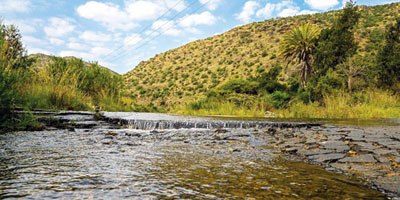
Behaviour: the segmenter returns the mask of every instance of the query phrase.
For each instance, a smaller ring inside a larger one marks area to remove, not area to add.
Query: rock
[[[375,156],[375,159],[379,161],[381,163],[389,163],[390,161],[387,157],[383,156]]]
[[[150,133],[152,134],[156,134],[160,132],[156,130],[155,130],[151,130]]]
[[[322,162],[335,161],[345,157],[345,154],[337,153],[330,153],[332,154],[327,154],[317,155],[309,156],[308,158],[317,162]]]
[[[379,187],[391,192],[396,193],[399,195],[400,195],[400,176],[393,176],[391,177],[379,177],[376,182],[377,182],[378,187]]]
[[[375,150],[380,148],[377,146],[375,146],[369,143],[361,142],[355,142],[354,144],[358,146],[356,148],[361,151],[369,152],[373,153],[374,151]]]
[[[118,134],[118,133],[111,131],[108,132],[104,135],[117,136]]]
[[[216,133],[225,133],[229,132],[225,129],[217,129],[213,131]]]
[[[326,141],[328,142],[323,142],[321,143],[324,149],[329,149],[334,150],[339,153],[350,150],[350,147],[345,143],[341,141]]]
[[[350,166],[346,164],[337,163],[333,163],[329,165],[337,169],[344,171],[348,171],[350,167]]]
[[[300,151],[299,149],[297,153],[304,156],[309,156],[321,154],[329,154],[334,152],[333,150],[317,149],[310,150],[302,149]]]
[[[294,147],[290,147],[292,148],[286,148],[282,151],[284,152],[291,153],[296,153],[298,150],[298,148]]]
[[[125,136],[135,137],[139,137],[142,135],[138,133],[125,133]]]
[[[398,141],[399,144],[389,145],[385,146],[388,148],[394,150],[400,150],[400,141],[399,143]]]
[[[377,166],[369,166],[358,164],[350,164],[350,170],[351,170],[356,173],[362,174],[363,176],[370,177],[377,177],[382,175],[383,173],[379,171],[379,170]]]
[[[399,153],[397,151],[393,150],[381,149],[382,148],[374,150],[374,152],[373,153],[377,155],[386,155],[399,156]]]
[[[373,156],[369,154],[367,155],[363,155],[355,157],[347,157],[340,160],[337,162],[346,163],[348,162],[353,163],[375,163],[377,162],[374,157],[375,156]]]
[[[111,140],[115,138],[111,135],[107,135],[103,138],[106,139],[110,139]]]
[[[109,145],[113,143],[113,141],[109,140],[105,140],[107,141],[103,141],[102,144],[107,145]]]

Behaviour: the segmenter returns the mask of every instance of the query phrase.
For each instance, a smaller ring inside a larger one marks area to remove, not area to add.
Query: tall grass
[[[186,115],[203,116],[207,116],[220,115],[229,116],[252,117],[265,117],[265,110],[271,106],[270,104],[261,101],[257,104],[252,106],[244,105],[238,105],[234,103],[227,101],[220,101],[222,102],[214,101],[205,101],[201,103],[199,101],[194,104],[187,104],[183,106],[177,108],[172,111],[174,113]],[[201,105],[194,105],[199,104]]]
[[[305,104],[299,101],[295,101],[289,104],[287,108],[277,109],[272,106],[268,99],[260,98],[256,103],[251,106],[247,105],[239,105],[221,99],[212,101],[202,100],[192,103],[187,104],[172,111],[173,112],[178,114],[202,116],[219,115],[226,115],[248,117],[265,117],[267,111],[273,112],[275,117],[286,118],[306,118],[341,119],[372,119],[395,118],[400,118],[400,97],[389,92],[375,89],[377,90],[368,90],[363,92],[351,93],[341,93],[334,95],[325,96],[322,104],[316,102],[314,103]]]
[[[279,117],[286,118],[318,118],[341,119],[371,119],[394,118],[400,118],[400,97],[387,91],[377,90],[368,90],[363,92],[359,92],[351,94],[347,93],[342,93],[335,95],[325,96],[323,100],[323,107],[317,103],[306,104],[299,102],[295,102],[291,104],[289,108],[275,111]]]

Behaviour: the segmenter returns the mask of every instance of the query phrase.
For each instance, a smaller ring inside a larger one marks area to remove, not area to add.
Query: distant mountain
[[[285,34],[293,27],[308,22],[324,28],[331,24],[339,11],[331,11],[331,12],[267,20],[237,27],[225,33],[202,40],[199,40],[155,56],[147,61],[142,62],[124,76],[129,93],[137,97],[138,103],[152,103],[156,105],[171,106],[185,102],[193,101],[205,96],[207,91],[232,78],[246,78],[255,76],[269,70],[274,65],[279,64],[283,66],[284,70],[280,77],[280,82],[285,82],[293,71],[293,66],[285,67],[283,61],[278,55],[279,43]],[[386,24],[396,21],[394,17],[399,16],[400,3],[390,4],[370,7],[362,6],[358,7],[361,14],[360,22],[356,31],[356,38],[360,45],[359,54],[366,54],[373,59],[382,44]]]

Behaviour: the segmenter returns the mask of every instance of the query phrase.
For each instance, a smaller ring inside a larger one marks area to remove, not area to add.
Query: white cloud
[[[123,6],[122,9],[119,5],[111,3],[106,3],[95,1],[90,1],[82,5],[77,8],[77,13],[82,17],[98,22],[112,31],[120,30],[127,31],[132,29],[138,26],[138,21],[154,20],[159,17],[170,9],[176,11],[180,11],[186,8],[184,1],[180,0],[125,0],[124,8]]]
[[[179,21],[179,25],[183,27],[189,27],[199,25],[211,25],[215,24],[216,20],[216,17],[209,12],[207,11],[204,12],[200,14],[197,14],[187,15],[180,19]]]
[[[154,20],[164,12],[164,9],[158,5],[150,1],[145,1],[139,0],[141,1],[135,1],[131,3],[128,4],[126,9],[129,14],[131,18],[131,19],[140,21],[147,20]]]
[[[241,12],[236,18],[241,21],[246,23],[250,21],[252,16],[256,13],[256,9],[260,6],[259,5],[256,1],[247,1],[244,6]]]
[[[301,10],[299,6],[292,0],[285,0],[275,4],[271,3],[268,3],[262,8],[256,11],[256,17],[261,18],[267,19],[273,17],[273,16],[284,17],[299,15],[312,14],[316,13],[316,11],[308,10]],[[242,12],[243,16],[243,20],[242,21],[246,22],[250,21],[252,17],[254,14],[253,9],[249,9],[248,8],[249,12],[244,12],[248,14],[247,15]]]
[[[56,37],[58,37],[66,35],[68,33],[72,32],[75,28],[75,26],[71,24],[70,23],[70,22],[64,19],[54,17],[49,19],[51,25],[44,27],[44,30],[47,36]]]
[[[187,32],[194,34],[200,34],[201,32],[199,29],[191,27],[190,27],[183,29]]]
[[[78,50],[87,49],[87,46],[86,46],[81,43],[73,42],[71,42],[67,44],[67,46],[68,48]]]
[[[0,3],[0,13],[3,12],[25,12],[29,11],[31,6],[31,2],[28,0],[1,0]]]
[[[38,38],[32,36],[26,35],[27,36],[23,36],[22,39],[23,44],[31,45],[32,44],[42,44],[46,43],[42,40]]]
[[[93,47],[90,51],[90,53],[94,55],[96,57],[102,56],[110,53],[112,50],[108,48],[102,47]]]
[[[28,54],[35,54],[40,53],[49,55],[53,55],[55,54],[47,50],[40,48],[28,48]]]
[[[64,44],[65,42],[65,41],[55,38],[50,38],[49,40],[51,44],[59,46]]]
[[[265,7],[257,11],[256,16],[259,17],[268,18],[272,17],[274,11],[276,7],[276,5],[275,4],[267,3]]]
[[[166,35],[175,36],[177,36],[181,34],[183,32],[177,29],[174,21],[164,20],[158,20],[152,24],[152,29],[156,31],[160,32]]]
[[[163,3],[164,7],[172,9],[179,12],[185,9],[186,8],[188,7],[186,6],[184,1],[178,0],[158,0],[158,2]]]
[[[280,17],[285,17],[297,15],[299,12],[300,14],[300,8],[298,7],[288,7],[290,8],[286,8],[279,12],[278,15]]]
[[[142,41],[142,39],[139,34],[133,34],[129,36],[124,39],[124,45],[127,46],[131,46],[135,45],[141,41]]]
[[[200,0],[198,1],[202,4],[208,4],[206,5],[208,9],[213,10],[215,10],[222,2],[222,0]]]
[[[103,3],[94,1],[90,1],[85,4],[78,7],[77,10],[79,16],[101,23],[104,26],[113,31],[118,29],[126,31],[138,26],[136,23],[132,22],[129,16],[126,12],[120,10],[119,6],[111,3]]]
[[[318,12],[316,11],[307,10],[303,10],[295,14],[298,15],[303,15],[314,14]]]
[[[101,33],[90,31],[85,31],[78,37],[81,39],[85,41],[86,42],[108,42],[112,40],[112,38],[111,36],[107,34]]]
[[[339,4],[339,1],[337,0],[305,0],[305,4],[306,2],[311,8],[321,10],[326,10],[335,6]]]
[[[12,25],[10,24],[17,26],[19,30],[20,30],[23,35],[27,34],[34,33],[37,31],[35,27],[37,20],[30,20],[30,21],[28,24],[26,21],[20,20],[5,20],[4,23],[8,25]]]

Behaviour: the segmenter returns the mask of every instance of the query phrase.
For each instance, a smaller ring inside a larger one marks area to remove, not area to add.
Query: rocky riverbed
[[[400,193],[400,126],[363,127],[320,125],[282,126],[278,125],[246,128],[223,128],[159,129],[145,130],[127,129],[117,120],[112,120],[115,124],[94,118],[94,113],[70,113],[52,114],[56,120],[43,120],[48,123],[47,130],[32,132],[24,132],[10,133],[0,136],[0,198],[93,198],[100,197],[110,199],[132,198],[145,199],[216,199],[220,198],[245,199],[310,199],[314,198],[335,199],[396,199]]]

